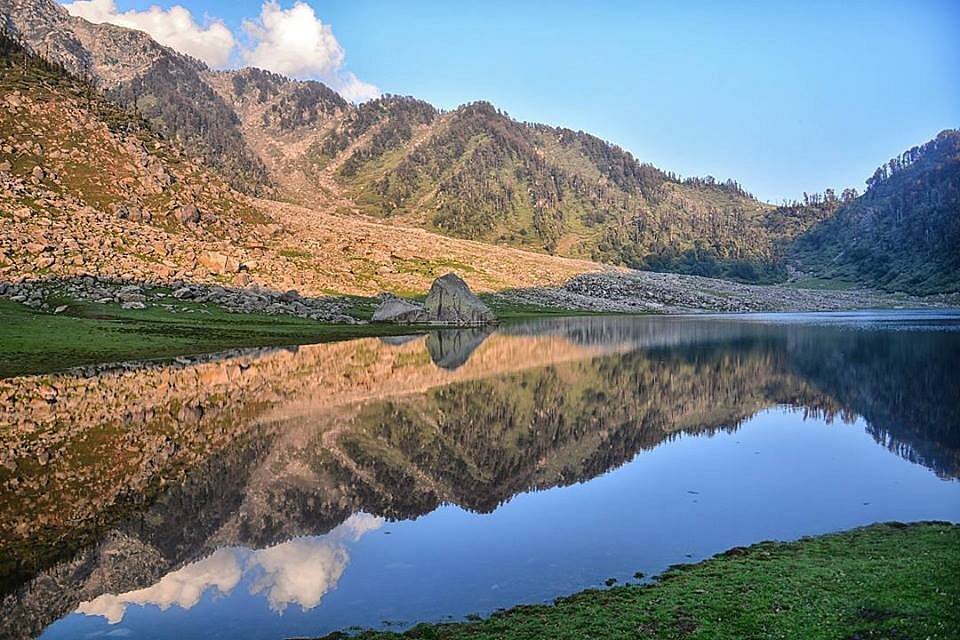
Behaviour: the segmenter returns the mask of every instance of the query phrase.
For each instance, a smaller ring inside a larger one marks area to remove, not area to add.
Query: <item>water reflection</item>
[[[0,635],[29,638],[72,609],[119,623],[130,605],[192,608],[208,593],[231,594],[240,589],[265,600],[273,611],[315,608],[346,571],[350,542],[389,519],[409,519],[429,513],[446,503],[487,514],[519,493],[587,481],[683,434],[731,433],[763,409],[784,405],[811,419],[851,423],[858,419],[878,444],[949,479],[960,476],[960,318],[951,315],[863,314],[850,316],[715,318],[591,318],[523,324],[491,333],[474,331],[245,352],[173,364],[0,380],[0,566],[3,594]]]
[[[317,606],[324,595],[336,585],[350,558],[343,541],[357,541],[361,536],[382,526],[384,519],[363,514],[355,514],[324,536],[298,538],[256,551],[233,547],[220,548],[209,556],[171,572],[149,587],[115,595],[108,593],[80,603],[76,611],[86,615],[103,616],[111,625],[121,622],[128,605],[154,605],[164,611],[175,604],[186,611],[196,605],[204,594],[212,590],[227,596],[244,580],[249,583],[249,593],[262,595],[273,612],[282,613],[291,603],[307,610]]]

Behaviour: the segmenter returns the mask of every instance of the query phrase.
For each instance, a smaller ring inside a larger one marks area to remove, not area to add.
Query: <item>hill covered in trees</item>
[[[798,239],[790,249],[789,259],[816,277],[887,289],[924,293],[960,291],[960,130],[946,130],[925,144],[912,148],[881,166],[868,181],[868,189],[863,195],[840,206],[835,214]]]
[[[446,113],[411,97],[387,96],[347,110],[340,118],[316,129],[303,155],[292,159],[285,168],[303,172],[306,181],[338,190],[357,212],[393,223],[417,226],[453,236],[646,269],[677,271],[750,280],[782,279],[781,256],[789,241],[823,218],[806,208],[788,215],[756,199],[733,180],[721,182],[711,177],[684,179],[639,160],[617,146],[584,132],[516,121],[486,102],[471,103]]]

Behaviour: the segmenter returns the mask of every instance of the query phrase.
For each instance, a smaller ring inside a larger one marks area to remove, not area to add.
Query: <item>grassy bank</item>
[[[117,305],[104,305],[93,303],[72,303],[65,314],[57,315],[35,311],[21,304],[0,300],[0,377],[50,372],[81,365],[129,360],[160,359],[192,354],[209,353],[233,348],[316,343],[375,335],[415,334],[423,328],[382,325],[356,325],[323,323],[291,316],[229,313],[216,306],[191,303],[180,304],[190,312],[171,313],[163,308],[153,307],[141,310],[123,310]]]
[[[178,301],[179,312],[175,313],[156,305],[142,310],[124,310],[118,305],[66,300],[67,310],[59,315],[34,310],[24,305],[0,299],[0,377],[53,372],[80,365],[133,360],[161,359],[214,352],[233,348],[307,344],[363,337],[421,333],[431,328],[424,326],[400,326],[385,324],[333,324],[286,315],[248,314],[230,313],[215,305]],[[508,303],[491,299],[492,306],[503,322],[514,322],[526,319],[599,314]],[[359,320],[369,320],[378,302],[371,298],[348,298],[347,312]]]
[[[885,524],[789,543],[762,543],[746,548],[737,548],[698,564],[673,567],[650,585],[627,585],[604,590],[588,590],[548,605],[520,606],[479,621],[418,626],[404,633],[366,631],[358,636],[363,640],[398,638],[494,640],[664,638],[668,639],[787,638],[824,639],[955,639],[960,637],[960,526],[938,523],[909,525]],[[349,637],[334,632],[326,640]]]

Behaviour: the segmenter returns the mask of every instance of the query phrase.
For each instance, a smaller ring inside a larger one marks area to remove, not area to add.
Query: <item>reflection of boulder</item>
[[[449,370],[454,370],[465,364],[476,348],[492,333],[485,329],[478,328],[476,329],[463,329],[433,332],[427,338],[426,345],[432,361],[439,367]]]
[[[389,297],[376,309],[372,317],[373,322],[388,322],[398,324],[408,324],[423,323],[462,326],[476,326],[496,323],[497,319],[492,310],[475,295],[471,291],[465,282],[455,274],[450,273],[436,279],[433,283],[425,301],[422,306],[399,298]]]

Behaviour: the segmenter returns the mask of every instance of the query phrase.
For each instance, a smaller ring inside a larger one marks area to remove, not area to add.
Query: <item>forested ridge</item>
[[[516,121],[487,102],[472,103],[444,114],[413,98],[387,97],[358,107],[357,114],[336,127],[316,147],[320,165],[355,145],[336,170],[335,177],[364,213],[390,220],[413,223],[451,235],[642,268],[760,279],[772,277],[786,243],[820,218],[805,209],[792,213],[793,224],[782,223],[783,213],[756,199],[733,180],[722,182],[710,177],[681,179],[650,164],[638,161],[629,152],[587,133]]]
[[[960,130],[945,130],[927,144],[914,147],[879,167],[867,183],[869,188],[863,195],[840,206],[835,214],[803,236],[790,249],[790,261],[821,278],[888,289],[925,293],[960,291]]]

